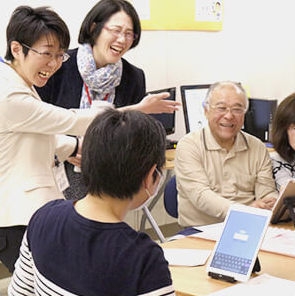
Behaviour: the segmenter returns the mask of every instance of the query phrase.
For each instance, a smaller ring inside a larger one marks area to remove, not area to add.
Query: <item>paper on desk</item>
[[[204,265],[206,262],[211,252],[211,250],[201,249],[192,249],[172,248],[163,248],[165,258],[169,263],[169,265],[178,266],[195,266]]]
[[[263,274],[251,279],[248,282],[240,283],[211,294],[208,296],[237,296],[237,295],[241,296],[258,295],[277,296],[279,291],[279,295],[290,296],[295,296],[295,282],[276,277],[267,274]]]
[[[221,234],[223,228],[223,224],[222,222],[220,223],[212,224],[201,226],[196,227],[197,229],[201,231],[192,235],[192,236],[214,241],[218,240]]]
[[[269,227],[264,238],[261,248],[261,250],[277,253],[293,257],[295,257],[295,232],[294,230],[275,227]]]
[[[295,231],[293,230],[275,227],[270,226],[267,230],[260,249],[266,251],[281,254],[288,256],[295,257]],[[223,223],[216,223],[218,224],[213,224],[202,226],[197,227],[197,229],[202,231],[191,235],[194,237],[198,237],[209,240],[216,241],[218,240],[221,234],[223,227]]]

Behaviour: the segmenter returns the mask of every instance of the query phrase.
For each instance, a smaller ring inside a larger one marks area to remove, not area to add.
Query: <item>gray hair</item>
[[[249,104],[249,100],[245,90],[242,86],[241,83],[232,81],[222,81],[212,84],[208,90],[203,104],[204,108],[208,109],[208,107],[212,98],[212,94],[216,89],[221,88],[225,86],[231,86],[235,89],[238,94],[243,94],[245,99],[245,104],[246,110],[248,110]]]

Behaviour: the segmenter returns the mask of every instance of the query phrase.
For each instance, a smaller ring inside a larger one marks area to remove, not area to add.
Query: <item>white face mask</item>
[[[149,204],[155,196],[157,196],[158,193],[162,185],[163,181],[163,175],[158,171],[160,170],[156,169],[157,174],[160,176],[160,179],[155,191],[152,196],[149,191],[145,187],[146,194],[147,192],[148,197],[145,202],[133,210],[141,210],[141,209]]]

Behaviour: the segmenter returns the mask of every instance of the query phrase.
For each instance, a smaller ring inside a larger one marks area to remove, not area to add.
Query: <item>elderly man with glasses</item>
[[[257,138],[240,130],[244,123],[244,116],[248,107],[248,98],[241,84],[231,81],[223,81],[212,84],[208,91],[203,105],[205,114],[208,120],[208,126],[200,130],[189,133],[180,140],[177,146],[175,164],[175,170],[177,183],[179,207],[179,216],[178,221],[181,226],[190,226],[211,224],[223,221],[229,207],[233,202],[271,210],[274,205],[277,195],[272,173],[271,161],[266,146]]]

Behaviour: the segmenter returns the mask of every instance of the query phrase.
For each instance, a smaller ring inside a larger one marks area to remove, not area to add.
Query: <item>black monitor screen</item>
[[[245,115],[244,127],[243,130],[248,133],[257,137],[264,142],[271,142],[269,126],[270,122],[274,116],[275,111],[277,107],[277,100],[259,99],[253,98],[249,98],[249,106],[248,110]]]
[[[171,113],[167,113],[155,114],[149,114],[152,116],[156,119],[161,122],[165,130],[167,135],[173,134],[175,131],[175,112]],[[170,93],[170,97],[167,98],[167,99],[176,101],[175,100],[176,96],[176,87],[173,87],[169,88],[163,89],[151,91],[150,90],[149,94],[154,94],[162,92],[168,92]]]

